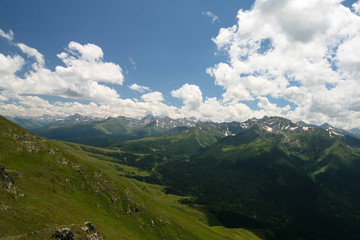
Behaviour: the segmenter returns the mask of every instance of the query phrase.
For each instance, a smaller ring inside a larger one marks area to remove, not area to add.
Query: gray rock
[[[90,223],[92,222],[85,222],[84,225],[86,226],[80,228],[87,233],[86,238],[88,240],[106,240],[105,236],[101,237],[99,232],[97,231],[95,226]]]
[[[69,228],[61,228],[60,230],[59,228],[53,236],[53,238],[63,240],[73,240],[74,235]]]
[[[0,186],[5,189],[9,189],[14,183],[14,181],[12,177],[10,176],[9,175],[6,171],[4,167],[5,166],[0,166]]]
[[[85,225],[87,230],[86,231],[92,232],[96,232],[96,227],[91,224],[91,222],[86,222],[84,223]]]
[[[104,237],[100,237],[100,234],[97,232],[90,234],[87,235],[87,240],[106,240],[106,238]]]

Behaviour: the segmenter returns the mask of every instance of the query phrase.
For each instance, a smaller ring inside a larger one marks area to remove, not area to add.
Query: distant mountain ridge
[[[96,121],[101,119],[103,118],[96,117],[92,117],[83,115],[76,113],[78,114],[71,115],[66,117],[54,115],[54,116],[49,115],[45,115],[38,117],[12,117],[8,116],[8,117],[5,116],[7,119],[28,130],[32,131],[33,130],[42,128],[50,124],[67,125],[92,121]]]
[[[66,118],[51,122],[37,129],[32,129],[32,131],[41,136],[54,139],[79,143],[96,146],[100,146],[104,147],[113,144],[114,142],[126,140],[139,139],[146,137],[154,137],[170,135],[176,133],[178,127],[192,127],[197,123],[187,118],[173,120],[167,117],[161,118],[156,118],[149,116],[139,119],[121,116],[119,117],[110,117],[103,119],[87,117],[76,114]]]
[[[330,130],[335,134],[347,135],[350,136],[355,137],[360,139],[360,129],[356,128],[348,130],[348,131],[338,128],[334,127],[328,123],[325,123],[319,126],[317,125],[312,124],[308,124],[302,121],[299,121],[298,124],[305,126],[314,127],[318,127]]]
[[[308,124],[302,121],[295,123],[287,119],[280,117],[271,117],[265,116],[261,119],[252,118],[242,122],[227,122],[221,123],[197,121],[193,119],[184,118],[178,119],[172,119],[168,117],[156,117],[149,115],[139,119],[123,116],[102,118],[86,116],[77,114],[64,118],[56,117],[52,118],[48,117],[44,118],[29,118],[25,119],[19,118],[8,118],[15,123],[44,137],[98,146],[108,146],[117,141],[140,139],[146,137],[153,137],[168,136],[192,127],[200,123],[210,125],[215,127],[222,131],[225,136],[231,136],[258,123],[266,130],[270,132],[302,132],[315,127],[328,129],[329,134],[350,136],[360,138],[360,136],[332,126],[328,124],[324,124],[319,126]]]

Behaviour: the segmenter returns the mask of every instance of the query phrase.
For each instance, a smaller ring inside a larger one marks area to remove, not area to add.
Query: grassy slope
[[[54,233],[57,228],[67,226],[78,226],[86,221],[91,221],[107,239],[202,239],[259,239],[255,234],[243,229],[227,229],[220,227],[208,227],[205,215],[199,211],[177,203],[179,197],[163,194],[160,187],[146,184],[130,179],[119,176],[113,165],[95,157],[83,155],[79,150],[72,149],[70,154],[62,148],[23,129],[0,117],[0,165],[5,167],[7,176],[11,177],[11,183],[1,180],[0,195],[0,239],[48,239]],[[26,235],[36,231],[34,235]]]
[[[125,183],[130,186],[139,198],[147,207],[147,209],[155,215],[159,213],[166,213],[167,218],[173,222],[183,227],[201,239],[260,239],[252,232],[245,229],[229,229],[219,226],[209,227],[208,218],[204,212],[195,208],[191,208],[178,202],[182,198],[175,195],[166,195],[163,191],[163,187],[161,186],[144,183],[133,179],[120,176],[132,172],[138,175],[146,175],[146,173],[135,168],[111,162],[111,157],[105,157],[102,155],[93,154],[83,151],[79,144],[60,142],[55,142],[64,148],[68,151],[84,159],[98,167],[118,181]]]
[[[273,227],[281,229],[283,224],[286,228],[300,229],[302,235],[308,240],[312,234],[314,239],[329,239],[329,235],[348,233],[343,239],[358,239],[355,225],[358,218],[360,193],[359,185],[360,175],[360,161],[359,149],[350,146],[336,138],[330,136],[326,130],[316,129],[312,132],[282,135],[265,131],[255,126],[241,132],[235,136],[222,139],[205,151],[192,157],[186,161],[179,161],[165,165],[159,171],[177,193],[194,195],[198,201],[209,205],[215,203],[214,211],[228,211],[240,214],[248,218],[244,223],[242,218],[238,218],[239,226],[248,226],[249,220],[256,217],[259,224],[274,225]],[[181,175],[185,177],[183,181],[178,181]]]
[[[171,136],[159,137],[152,137],[135,140],[127,141],[120,144],[118,146],[120,149],[128,152],[134,152],[147,154],[151,154],[156,157],[175,158],[183,158],[197,153],[203,150],[216,142],[225,135],[219,130],[212,126],[203,124],[198,124],[198,125],[180,132]]]

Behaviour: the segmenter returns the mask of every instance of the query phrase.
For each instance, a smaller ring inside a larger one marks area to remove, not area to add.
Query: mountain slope
[[[348,130],[346,130],[355,136],[356,137],[360,139],[360,128],[353,128]]]
[[[124,151],[138,153],[149,154],[158,159],[173,159],[185,158],[194,154],[198,153],[225,136],[223,132],[213,126],[204,124],[198,124],[189,128],[180,128],[178,133],[176,133],[170,136],[161,137],[143,138],[143,139],[127,141],[114,145]]]
[[[19,216],[26,215],[24,224],[17,224],[13,213],[6,215],[3,222],[12,233],[23,233],[30,229],[43,228],[50,211],[62,216],[74,207],[77,218],[67,215],[61,218],[55,217],[49,225],[54,227],[62,224],[79,223],[89,220],[114,239],[123,238],[148,239],[161,237],[172,238],[182,237],[191,239],[202,238],[206,232],[208,239],[225,239],[230,236],[195,221],[190,209],[173,201],[164,201],[170,197],[163,194],[153,186],[125,177],[130,176],[166,185],[168,193],[185,195],[185,199],[175,198],[191,205],[201,204],[212,220],[206,223],[231,227],[246,227],[262,229],[268,239],[360,239],[360,231],[357,227],[360,223],[360,139],[338,133],[334,129],[300,125],[280,117],[265,117],[261,119],[250,119],[242,123],[203,123],[190,127],[166,118],[161,120],[152,118],[137,120],[121,118],[78,124],[69,128],[68,136],[75,136],[80,133],[81,141],[108,141],[103,145],[115,147],[107,149],[57,142],[88,162],[74,157],[47,141],[12,125],[15,130],[4,120],[4,131],[1,146],[0,164],[5,166],[2,170],[1,191],[8,192],[0,196],[2,207],[5,212],[16,208],[12,199],[25,199],[23,203],[18,205]],[[121,137],[147,136],[160,134],[160,136],[120,142]],[[54,192],[66,203],[61,209],[54,209],[60,199],[51,196]],[[162,226],[153,229],[151,221],[157,222]],[[89,137],[89,129],[100,133]],[[99,176],[99,170],[87,163],[94,164],[103,170]],[[173,224],[161,224],[166,217]],[[152,231],[137,232],[144,226]],[[118,224],[122,224],[121,233],[117,232]],[[30,181],[24,182],[25,171]],[[118,138],[114,138],[113,132],[119,132]],[[42,227],[34,228],[37,221]],[[41,201],[31,200],[30,195]],[[40,213],[32,214],[33,208]],[[89,216],[85,220],[78,216]],[[88,205],[81,203],[87,199]],[[113,224],[106,225],[109,220]],[[45,201],[41,196],[47,196]],[[123,209],[122,215],[118,209]],[[31,221],[26,219],[33,216]]]
[[[7,119],[20,126],[31,131],[32,130],[41,128],[47,125],[51,122],[53,121],[53,119],[41,118],[29,118],[11,117],[6,117]]]
[[[194,201],[208,206],[226,226],[235,227],[241,226],[270,228],[277,232],[276,239],[358,239],[360,233],[356,226],[360,223],[358,216],[360,212],[360,185],[360,153],[358,147],[359,141],[353,138],[337,135],[328,130],[319,128],[306,128],[279,118],[267,118],[257,121],[246,129],[241,131],[237,135],[223,138],[202,153],[193,156],[188,159],[168,163],[160,167],[159,171],[163,177],[164,183],[170,187],[169,191],[181,194],[193,196]]]
[[[317,127],[330,130],[334,133],[339,135],[352,136],[350,137],[360,138],[359,134],[356,133],[356,129],[351,129],[347,131],[346,130],[334,127],[327,123],[325,123],[319,126],[312,124],[308,124],[303,121],[298,121],[300,122],[296,122],[300,125],[310,127]]]
[[[51,123],[41,128],[35,129],[34,132],[44,137],[60,140],[73,142],[102,147],[106,147],[118,141],[127,140],[138,139],[146,137],[150,137],[165,136],[173,133],[174,129],[181,126],[189,127],[194,125],[193,121],[185,119],[180,119],[174,120],[166,117],[164,118],[149,118],[137,119],[125,117],[109,118],[101,120],[90,120],[82,116],[72,116],[71,118]]]
[[[112,175],[67,152],[63,148],[33,134],[0,117],[0,238],[11,239],[49,239],[59,228],[68,227],[76,230],[74,234],[81,238],[81,226],[86,221],[91,221],[106,239],[176,239],[180,238],[191,239],[201,239],[203,234],[209,239],[233,239],[230,234],[212,229],[183,212],[191,212],[185,209],[178,210],[177,203],[163,202],[166,196],[159,198],[141,192],[143,188],[152,187],[144,184],[140,187],[135,187],[135,180],[127,180],[116,175]],[[248,232],[246,239],[258,239],[255,235]]]
[[[237,228],[228,229],[220,225],[213,216],[206,211],[206,208],[196,205],[191,208],[184,204],[178,203],[186,201],[187,198],[183,198],[172,194],[168,195],[164,193],[162,186],[152,185],[126,177],[120,177],[121,181],[127,183],[134,191],[139,189],[138,197],[142,199],[145,206],[154,213],[165,212],[172,217],[168,217],[173,222],[175,222],[194,233],[202,239],[258,239],[255,234],[248,230]],[[82,150],[82,146],[74,143],[56,142],[59,145],[65,148],[76,155],[90,162],[100,168],[111,176],[118,178],[121,176],[131,176],[136,178],[138,176],[148,176],[149,172],[145,171],[119,163],[114,158],[100,154],[94,154],[90,152]],[[264,237],[264,233],[261,229],[257,229],[255,232],[260,236]],[[108,151],[106,149],[96,148],[102,152]],[[216,225],[212,227],[208,227],[207,224]],[[168,208],[158,208],[164,205]]]

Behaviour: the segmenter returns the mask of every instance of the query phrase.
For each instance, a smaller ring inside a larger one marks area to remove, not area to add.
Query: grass
[[[209,226],[207,213],[201,210],[179,203],[179,201],[182,197],[170,194],[165,194],[162,186],[141,182],[137,180],[125,177],[119,176],[119,171],[116,166],[124,167],[124,165],[109,162],[110,159],[105,159],[100,156],[95,156],[80,150],[77,144],[58,142],[56,143],[64,147],[69,151],[85,159],[92,164],[102,169],[106,173],[118,181],[124,183],[131,188],[134,193],[143,203],[149,211],[155,215],[161,213],[163,219],[171,219],[170,221],[175,224],[181,226],[199,239],[260,239],[257,235],[249,230],[243,229],[230,229],[220,226]],[[139,177],[143,175],[143,171],[138,170]],[[124,168],[125,172],[120,172],[125,174],[128,169]],[[134,171],[136,168],[131,167]]]
[[[178,202],[181,197],[173,195],[166,195],[161,186],[144,183],[121,175],[130,174],[141,176],[148,174],[133,167],[110,162],[111,158],[97,154],[83,151],[80,145],[48,141],[33,134],[0,117],[0,166],[4,166],[7,175],[13,180],[11,184],[1,179],[0,196],[0,239],[50,239],[57,229],[63,227],[71,227],[78,239],[84,239],[80,227],[85,221],[91,221],[106,239],[260,239],[257,235],[248,230],[242,229],[227,229],[223,227],[209,227],[206,213],[195,208],[191,208]]]

